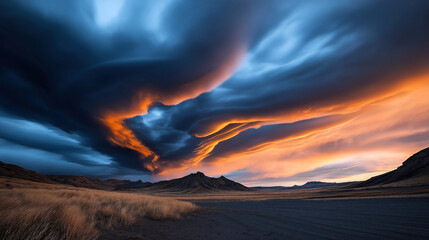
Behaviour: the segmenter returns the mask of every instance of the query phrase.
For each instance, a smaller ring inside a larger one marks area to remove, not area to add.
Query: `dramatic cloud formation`
[[[101,177],[164,178],[175,177],[198,170],[214,175],[224,174],[251,185],[292,184],[313,180],[345,181],[362,179],[393,168],[410,154],[429,144],[429,52],[429,2],[423,0],[410,2],[369,0],[352,2],[302,1],[136,1],[130,0],[54,2],[17,0],[0,3],[0,154],[1,160],[48,173],[82,174]]]

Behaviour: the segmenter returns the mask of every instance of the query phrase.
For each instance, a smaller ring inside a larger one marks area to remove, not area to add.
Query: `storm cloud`
[[[80,173],[78,168],[69,173],[96,176],[114,176],[160,174],[177,169],[177,173],[220,163],[224,159],[268,150],[280,143],[301,139],[358,121],[375,105],[428,85],[429,45],[429,3],[425,1],[364,1],[335,3],[324,1],[138,1],[128,0],[108,1],[77,1],[63,2],[18,0],[0,3],[0,138],[2,142],[1,157],[13,159],[5,146],[14,145],[22,151],[40,151],[58,156],[57,163],[85,165],[89,169]],[[426,126],[415,123],[406,134],[395,136],[377,144],[384,147],[389,141],[411,143],[413,149],[428,143]],[[337,151],[350,148],[340,136],[315,145],[316,152]],[[317,165],[307,169],[313,175],[325,167]],[[234,169],[213,171],[217,173],[240,170],[238,166]],[[303,171],[292,176],[307,176]],[[336,175],[330,172],[329,179]]]

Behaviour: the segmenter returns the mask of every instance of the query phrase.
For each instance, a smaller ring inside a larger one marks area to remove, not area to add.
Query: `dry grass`
[[[178,219],[183,215],[198,208],[191,203],[167,198],[147,196],[139,194],[110,192],[84,189],[46,189],[20,188],[6,189],[2,188],[0,192],[0,239],[94,239],[98,237],[99,229],[111,228],[120,224],[131,224],[139,218],[146,217],[157,219]]]

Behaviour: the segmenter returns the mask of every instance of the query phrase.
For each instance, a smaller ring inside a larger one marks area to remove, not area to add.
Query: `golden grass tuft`
[[[138,194],[112,192],[84,189],[44,189],[22,188],[14,188],[12,189],[0,189],[0,239],[4,240],[15,239],[65,239],[97,239],[100,229],[111,228],[120,224],[130,224],[143,217],[162,220],[167,219],[177,219],[185,214],[198,208],[191,203],[162,197],[156,197]]]

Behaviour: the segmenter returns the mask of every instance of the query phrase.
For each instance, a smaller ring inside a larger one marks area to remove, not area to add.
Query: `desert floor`
[[[429,239],[429,197],[402,197],[354,199],[308,200],[273,199],[269,200],[245,201],[209,199],[192,201],[203,208],[179,220],[160,221],[147,219],[138,220],[134,225],[120,227],[114,230],[104,230],[99,239]]]

